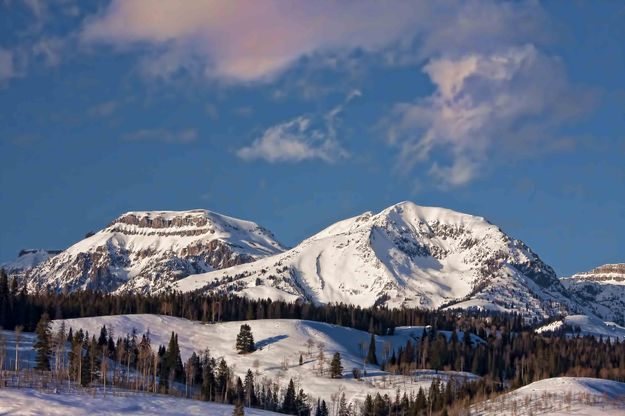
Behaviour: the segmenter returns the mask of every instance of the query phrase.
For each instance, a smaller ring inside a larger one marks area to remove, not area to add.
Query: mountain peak
[[[190,274],[200,273],[249,262],[285,250],[269,231],[253,222],[227,216],[206,210],[184,211],[134,211],[123,214],[115,219],[105,228],[73,245],[57,256],[32,269],[27,277],[30,288],[77,289],[89,289],[107,291],[130,291],[149,292]]]
[[[508,236],[483,218],[436,207],[423,207],[404,200],[377,213],[368,212],[333,224],[286,252],[248,264],[183,279],[174,286],[183,291],[199,290],[236,292],[253,297],[276,297],[289,300],[302,299],[318,303],[349,303],[365,306],[377,305],[423,307],[434,308],[453,303],[462,307],[482,307],[504,311],[528,308],[528,314],[538,318],[548,315],[567,302],[560,293],[564,290],[552,269],[523,243]]]

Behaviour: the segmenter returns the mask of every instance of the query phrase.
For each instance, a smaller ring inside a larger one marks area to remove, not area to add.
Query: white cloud
[[[193,142],[198,139],[198,133],[196,129],[169,130],[165,129],[141,129],[123,136],[124,139],[129,141],[148,140],[155,140],[170,143],[178,143],[185,144]]]
[[[414,102],[397,105],[389,129],[389,141],[400,148],[400,167],[408,172],[415,164],[430,160],[435,151],[442,150],[451,161],[447,166],[432,162],[430,174],[444,185],[451,186],[464,185],[478,176],[495,148],[502,148],[512,141],[528,139],[524,136],[519,137],[519,131],[533,130],[527,126],[535,126],[534,133],[548,131],[567,117],[577,114],[577,110],[570,105],[570,101],[577,102],[567,83],[564,71],[557,59],[546,56],[530,45],[513,47],[501,52],[488,54],[471,53],[457,58],[438,58],[430,60],[423,69],[436,89],[430,96],[418,99]]]
[[[338,117],[351,100],[362,95],[359,90],[353,90],[347,96],[343,103],[333,108],[324,115],[322,120],[318,122],[310,116],[300,116],[286,122],[278,124],[269,128],[249,146],[239,149],[236,155],[245,160],[263,159],[271,163],[280,162],[298,162],[306,160],[317,159],[330,163],[349,156],[348,152],[343,148],[337,138],[337,127]]]

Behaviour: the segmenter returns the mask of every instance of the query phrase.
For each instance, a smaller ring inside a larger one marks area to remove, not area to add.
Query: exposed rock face
[[[608,264],[597,267],[587,272],[578,273],[570,277],[573,279],[592,281],[606,281],[625,282],[625,263],[621,263],[617,264]]]
[[[174,281],[186,276],[241,264],[280,252],[284,249],[274,238],[270,232],[252,222],[240,220],[204,210],[174,212],[132,212],[122,215],[101,231],[79,242],[58,255],[32,269],[24,276],[30,289],[76,290],[87,289],[108,292],[118,292],[131,291],[145,293],[155,291]]]
[[[175,285],[179,290],[240,293],[252,297],[274,297],[292,300],[300,299],[317,303],[343,302],[366,306],[378,305],[395,306],[483,308],[505,311],[518,311],[530,318],[541,318],[570,311],[572,303],[552,268],[547,265],[521,241],[513,239],[482,218],[439,208],[421,207],[408,201],[390,207],[377,214],[368,213],[334,224],[288,251],[256,262],[218,271],[187,277]]]
[[[625,263],[618,264],[608,264],[600,266],[589,271],[576,274],[568,278],[562,279],[562,283],[568,290],[572,294],[593,313],[605,320],[613,321],[625,326]]]

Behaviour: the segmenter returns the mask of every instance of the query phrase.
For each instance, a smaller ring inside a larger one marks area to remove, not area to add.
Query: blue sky
[[[284,244],[292,245],[334,221],[405,200],[481,215],[527,243],[562,276],[604,263],[625,261],[625,8],[620,2],[383,2],[296,2],[262,1],[156,3],[149,1],[0,1],[0,211],[4,220],[0,237],[0,261],[11,260],[22,247],[63,248],[82,238],[87,231],[100,229],[124,211],[204,208],[255,221],[271,229]]]

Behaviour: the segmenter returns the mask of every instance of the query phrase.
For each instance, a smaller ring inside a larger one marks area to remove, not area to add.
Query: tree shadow
[[[288,335],[279,335],[271,337],[259,341],[255,343],[256,348],[258,349],[262,349],[267,346],[277,342],[283,339],[288,338]]]

